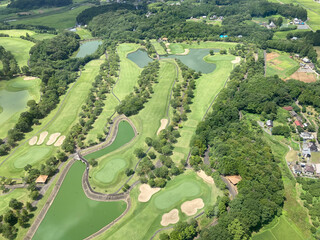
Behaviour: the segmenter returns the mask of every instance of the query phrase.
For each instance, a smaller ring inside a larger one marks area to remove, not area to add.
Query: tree
[[[12,226],[16,224],[18,219],[17,217],[12,210],[8,210],[5,214],[4,217],[4,221]]]
[[[18,210],[22,208],[23,204],[22,202],[17,201],[17,199],[11,199],[9,203],[9,207],[13,209]]]
[[[243,227],[242,226],[241,222],[236,218],[228,225],[228,231],[233,235],[233,239],[236,240],[244,240],[248,239],[248,237]]]
[[[142,148],[138,148],[134,150],[134,154],[135,154],[138,159],[139,157],[139,159],[144,157],[145,155],[145,153]]]
[[[212,57],[214,55],[214,51],[212,50],[209,51],[209,52]]]

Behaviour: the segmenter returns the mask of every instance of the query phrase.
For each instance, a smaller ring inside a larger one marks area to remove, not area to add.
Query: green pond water
[[[119,123],[117,135],[115,139],[112,144],[102,149],[87,155],[84,157],[88,160],[92,159],[96,159],[113,151],[119,148],[125,144],[131,141],[135,135],[134,132],[134,131],[130,124],[126,121],[122,121]]]
[[[182,61],[184,64],[198,72],[200,71],[203,73],[210,73],[215,70],[216,66],[216,65],[212,63],[208,63],[203,60],[204,57],[209,54],[210,49],[190,49],[190,52],[186,55],[175,55],[161,56],[160,59],[171,58],[176,58]],[[142,68],[146,66],[148,63],[152,61],[152,59],[150,58],[145,50],[140,49],[136,51],[128,54],[127,56],[131,61],[135,62],[138,66]],[[217,49],[213,49],[213,50],[218,51]]]
[[[102,43],[102,41],[100,40],[97,40],[93,41],[89,41],[82,44],[81,44],[78,52],[76,56],[77,58],[86,57],[84,56],[89,55],[95,52]]]
[[[71,167],[56,197],[34,236],[32,240],[77,240],[84,239],[108,224],[121,215],[126,208],[126,204],[124,201],[112,202],[101,202],[88,199],[83,191],[81,181],[85,166],[82,162],[77,161]]]

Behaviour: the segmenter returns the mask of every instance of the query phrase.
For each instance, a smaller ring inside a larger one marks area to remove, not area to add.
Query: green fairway
[[[184,47],[183,48],[182,44],[178,43],[172,43],[169,45],[170,53],[171,54],[180,54],[185,52]]]
[[[133,88],[136,84],[137,79],[139,75],[142,70],[133,62],[127,58],[127,54],[135,51],[142,46],[135,44],[120,44],[117,49],[118,54],[120,58],[120,70],[119,81],[115,87],[114,88],[114,92],[119,99],[121,100],[127,95],[134,90],[133,89]]]
[[[166,117],[166,112],[168,104],[168,97],[170,93],[173,81],[176,77],[176,68],[174,62],[171,58],[170,60],[164,60],[160,61],[159,83],[155,84],[153,88],[154,92],[151,99],[146,103],[144,109],[141,110],[139,114],[131,117],[130,118],[137,129],[138,135],[135,139],[123,148],[118,149],[107,155],[100,158],[98,167],[92,169],[92,173],[90,169],[90,174],[92,177],[90,180],[93,186],[94,186],[104,192],[107,187],[109,193],[110,192],[116,191],[124,182],[127,178],[122,169],[119,173],[115,182],[115,180],[110,184],[102,183],[96,176],[101,169],[112,159],[126,159],[126,166],[130,168],[134,166],[138,160],[134,155],[133,151],[137,148],[146,146],[144,141],[146,137],[154,137],[160,125],[160,120]],[[139,69],[137,65],[130,61],[133,64],[128,66]],[[119,84],[126,79],[120,78]],[[126,71],[133,71],[135,70],[128,69]]]
[[[167,54],[167,53],[157,40],[151,40],[151,42],[154,47],[156,51],[159,55],[163,55]]]
[[[117,135],[115,139],[112,143],[112,144],[102,149],[92,153],[85,156],[85,158],[89,160],[92,159],[96,159],[101,157],[121,147],[127,143],[131,141],[135,134],[130,124],[126,121],[122,121],[119,123]]]
[[[175,208],[179,210],[179,217],[181,221],[191,218],[182,213],[180,207],[183,202],[197,198],[202,198],[205,204],[204,208],[197,211],[199,212],[203,211],[209,204],[213,204],[216,200],[217,196],[223,193],[214,186],[216,185],[209,185],[197,176],[195,172],[191,171],[186,171],[185,173],[176,177],[169,181],[166,187],[155,194],[152,197],[148,202],[142,203],[137,200],[140,192],[138,187],[134,188],[130,194],[132,201],[132,206],[128,214],[121,219],[118,224],[96,238],[97,239],[126,239],[126,236],[132,236],[131,239],[140,240],[148,239],[159,229],[164,227],[160,225],[161,219],[163,214],[168,212]],[[169,205],[164,206],[162,201],[160,204],[162,208],[158,208],[159,200],[164,201],[169,200]],[[197,194],[193,189],[195,188],[187,189],[188,186],[195,186]],[[182,186],[184,193],[180,194],[181,186]],[[179,193],[176,195],[175,189]],[[190,190],[192,194],[188,196]],[[186,181],[187,185],[183,185]]]
[[[5,213],[8,209],[8,205],[10,201],[12,198],[16,199],[25,203],[29,200],[28,195],[28,191],[25,189],[16,189],[11,192],[0,196],[0,213],[1,215]]]
[[[23,29],[12,29],[10,30],[0,30],[0,34],[7,34],[11,37],[14,37],[19,38],[21,36],[26,36],[27,32],[30,36],[32,36],[36,33],[34,31]]]
[[[73,164],[64,180],[60,190],[49,209],[44,219],[41,223],[36,233],[33,238],[35,240],[39,239],[40,240],[45,239],[49,240],[64,239],[73,240],[85,238],[97,231],[117,218],[126,208],[126,204],[124,201],[112,202],[107,202],[95,201],[87,198],[82,188],[82,176],[85,169],[85,165],[82,162],[78,161]]]
[[[84,40],[92,38],[91,32],[89,30],[82,28],[78,27],[77,29],[76,27],[76,33],[79,35],[82,40]]]
[[[179,185],[175,186],[170,189],[171,188],[166,188],[166,191],[159,193],[154,199],[154,205],[159,209],[168,209],[175,205],[182,200],[186,198],[189,198],[197,196],[200,193],[201,187],[199,183],[195,181],[184,181]]]
[[[289,57],[289,55],[285,53],[272,53],[270,54],[275,54],[276,57],[267,61],[267,76],[271,76],[278,75],[280,78],[285,79],[291,76],[300,66],[298,62]]]
[[[103,183],[110,183],[115,179],[119,172],[125,168],[126,164],[126,163],[125,159],[124,159],[114,158],[116,159],[112,159],[109,161],[107,163],[95,176],[97,180],[101,181]]]
[[[45,16],[34,16],[22,19],[17,19],[17,21],[14,21],[10,23],[13,25],[21,24],[38,25],[47,26],[61,30],[69,28],[74,27],[76,23],[76,16],[84,10],[89,7],[91,6],[88,5],[82,5],[71,10],[67,7],[65,11],[62,11],[58,13],[48,14]]]
[[[19,168],[24,168],[27,164],[31,164],[32,165],[37,162],[41,160],[45,157],[47,156],[49,159],[50,155],[47,154],[50,152],[50,147],[40,146],[35,146],[31,148],[30,149],[27,153],[22,155],[23,156],[17,156],[14,163],[14,167]]]
[[[280,240],[302,240],[304,239],[292,224],[290,223],[289,222],[285,216],[281,216],[281,217],[277,219],[277,222],[275,226],[270,229],[261,232],[253,236],[252,240]]]
[[[0,122],[1,126],[0,131],[0,138],[6,137],[7,131],[13,127],[18,120],[20,113],[27,109],[27,101],[32,99],[39,102],[40,96],[40,79],[29,80],[27,81],[23,80],[23,77],[18,77],[10,80],[2,80],[0,83],[0,104],[1,108],[0,115]]]
[[[180,130],[181,136],[178,141],[175,145],[175,150],[173,156],[174,161],[178,162],[182,159],[186,159],[189,152],[189,144],[192,137],[196,129],[197,125],[201,120],[215,97],[220,91],[226,82],[233,65],[231,61],[235,59],[235,57],[231,55],[224,55],[216,54],[213,56],[209,56],[205,57],[205,61],[216,64],[216,69],[211,73],[207,74],[203,74],[197,81],[197,86],[194,95],[193,102],[190,107],[191,109],[191,113],[188,113],[188,120],[183,123],[183,128]]]
[[[18,38],[2,37],[0,39],[0,45],[4,47],[4,48],[12,53],[16,59],[19,65],[19,67],[26,66],[29,58],[29,52],[34,43],[29,41]]]

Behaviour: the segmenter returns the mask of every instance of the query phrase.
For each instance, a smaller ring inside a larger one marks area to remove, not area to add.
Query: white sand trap
[[[53,145],[57,147],[62,145],[66,137],[67,136],[62,135],[62,137],[61,135],[55,143],[55,144]]]
[[[206,174],[203,170],[201,170],[197,172],[197,175],[201,178],[206,182],[210,184],[214,184],[214,181],[212,177],[207,175]]]
[[[52,145],[57,139],[61,134],[62,133],[54,133],[50,135],[49,139],[46,144],[47,145]]]
[[[191,51],[188,49],[184,49],[184,53],[178,53],[175,55],[186,55]]]
[[[36,77],[24,77],[24,80],[29,81],[30,80],[34,80],[38,78]]]
[[[235,64],[240,63],[241,59],[238,55],[235,60],[231,61],[231,63]]]
[[[152,188],[147,184],[142,184],[139,189],[140,189],[140,193],[138,197],[138,201],[141,202],[147,202],[151,199],[152,195],[158,192],[159,190],[160,192],[160,188]]]
[[[157,135],[159,135],[159,134],[162,130],[166,128],[168,121],[167,119],[162,119],[160,120],[161,124],[161,125],[157,132]]]
[[[186,214],[187,216],[191,216],[195,214],[196,214],[197,210],[202,208],[204,207],[204,203],[202,199],[200,198],[198,198],[193,200],[184,202],[181,206],[181,208],[182,212]]]
[[[48,134],[48,133],[49,132],[45,131],[41,133],[39,137],[39,139],[37,143],[37,145],[41,145],[44,141]]]
[[[172,210],[168,213],[163,214],[161,222],[162,227],[163,226],[168,226],[170,224],[174,224],[178,222],[179,220],[179,213],[178,209],[174,209]]]
[[[29,145],[33,146],[34,145],[37,143],[38,137],[37,136],[33,136],[29,141]]]

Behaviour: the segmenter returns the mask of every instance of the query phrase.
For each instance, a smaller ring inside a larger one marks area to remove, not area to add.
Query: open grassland
[[[135,44],[120,44],[117,49],[117,52],[120,58],[120,68],[119,81],[115,87],[114,88],[114,92],[117,97],[121,100],[133,91],[133,87],[136,85],[139,74],[141,73],[142,69],[138,67],[135,63],[128,59],[127,56],[130,53],[135,51],[141,47],[141,45]]]
[[[269,76],[278,75],[280,78],[285,79],[289,77],[300,67],[298,62],[290,58],[288,54],[286,53],[275,52],[271,53],[267,53],[267,76]]]
[[[305,8],[307,10],[309,19],[307,23],[314,31],[319,30],[320,30],[320,4],[316,2],[313,0],[269,0],[272,2],[278,2],[288,4],[298,4]]]
[[[273,220],[276,222],[274,226],[269,229],[265,230],[260,233],[253,236],[252,240],[301,240],[305,239],[301,236],[301,234],[292,223],[290,223],[288,219],[284,216],[281,216],[280,218]]]
[[[78,27],[77,29],[76,27],[76,33],[79,35],[82,40],[84,40],[92,38],[91,32],[89,30],[82,28]]]
[[[302,32],[307,31],[311,31],[308,29],[299,29],[301,30],[295,29],[297,30],[283,31],[278,31],[274,33],[273,39],[286,39],[286,37],[289,33]]]
[[[26,66],[29,58],[29,52],[34,43],[29,41],[18,38],[2,37],[0,39],[0,46],[2,46],[13,54],[19,65],[19,67]]]
[[[74,8],[73,10],[67,9],[64,11],[57,13],[52,14],[45,16],[40,16],[42,15],[20,19],[16,19],[18,20],[10,23],[13,25],[21,24],[34,25],[41,25],[50,27],[55,28],[59,30],[61,30],[73,27],[76,23],[76,16],[84,10],[89,7],[91,6],[88,5],[85,5]]]
[[[193,42],[189,44],[187,43],[172,43],[169,45],[170,53],[173,54],[180,54],[185,52],[185,49],[196,48],[205,48],[224,49],[228,49],[233,47],[237,44],[230,42],[212,42],[209,41],[205,42],[201,42],[198,44],[197,42]]]
[[[198,213],[204,210],[209,204],[212,205],[216,200],[217,196],[222,194],[220,190],[217,189],[215,185],[209,185],[197,176],[195,172],[190,170],[176,177],[168,183],[165,187],[155,194],[152,197],[148,202],[142,203],[137,200],[140,192],[138,187],[135,187],[130,194],[132,201],[132,207],[125,217],[119,221],[120,222],[96,239],[125,239],[129,236],[136,240],[148,239],[159,229],[164,227],[160,225],[161,219],[163,214],[168,212],[175,208],[179,210],[179,217],[181,221],[191,218],[182,213],[180,207],[183,202],[198,198],[202,198],[205,204],[204,208],[198,211]]]
[[[213,56],[208,56],[204,58],[206,62],[212,63],[216,64],[216,68],[213,72],[208,74],[204,74],[197,80],[196,85],[196,89],[194,93],[193,103],[190,105],[191,113],[187,113],[188,119],[183,125],[183,127],[181,130],[181,136],[175,146],[176,147],[173,156],[173,161],[178,162],[182,159],[186,159],[189,152],[189,144],[192,137],[195,132],[197,125],[202,119],[205,113],[216,96],[220,91],[223,87],[226,81],[233,66],[234,65],[230,62],[236,58],[231,55],[221,55],[217,54]]]
[[[167,53],[157,40],[151,40],[151,42],[154,47],[156,51],[159,55],[163,55],[167,54]]]
[[[32,132],[26,135],[26,140],[35,135],[39,136],[40,132],[44,131],[48,131],[49,135],[57,132],[66,135],[68,131],[78,119],[78,115],[81,110],[81,107],[85,100],[91,88],[91,84],[94,80],[96,75],[99,73],[100,65],[104,60],[100,59],[98,60],[94,60],[85,65],[85,67],[81,75],[74,84],[68,95],[63,98],[65,99],[61,105],[61,109],[59,106],[46,118],[41,122],[42,126],[36,126]],[[59,148],[52,146],[46,146],[46,143],[50,137],[47,137],[42,145],[38,146],[30,146],[25,140],[21,145],[13,154],[1,158],[0,161],[7,160],[0,168],[0,175],[20,177],[23,172],[23,168],[26,164],[30,163],[34,165],[38,165],[49,156],[50,156]],[[26,155],[28,154],[33,157],[27,158]],[[55,115],[59,109],[60,109],[59,113]]]
[[[92,169],[90,172],[91,180],[92,184],[102,191],[108,186],[108,192],[114,192],[122,185],[127,178],[123,172],[123,168],[117,168],[117,172],[111,182],[108,176],[101,174],[102,171],[105,171],[107,163],[109,165],[117,159],[124,159],[126,162],[126,167],[132,167],[136,164],[137,160],[133,153],[135,148],[146,147],[144,142],[146,137],[154,137],[160,125],[160,121],[162,118],[166,118],[166,112],[168,104],[168,97],[172,88],[172,84],[176,76],[176,68],[173,60],[164,60],[160,61],[159,82],[153,86],[154,92],[151,98],[145,105],[145,108],[141,110],[139,114],[131,117],[130,118],[136,127],[139,134],[131,143],[113,152],[98,159],[98,167]],[[134,64],[135,65],[128,65],[135,68],[138,68],[138,66]],[[109,183],[104,185],[105,179],[107,179]],[[119,83],[124,79],[122,78]]]
[[[26,36],[26,34],[27,34],[32,37],[36,39],[37,40],[41,40],[51,38],[52,38],[56,35],[45,33],[36,33],[35,31],[22,29],[11,29],[9,30],[0,30],[0,34],[7,34],[11,37],[20,38],[20,36]]]
[[[12,128],[18,120],[21,113],[27,109],[27,101],[32,99],[38,102],[40,98],[40,87],[41,79],[28,80],[28,81],[23,80],[23,77],[18,77],[7,81],[3,79],[0,83],[0,106],[2,111],[0,113],[0,126],[1,124],[0,133],[0,138],[5,138],[8,130]]]

